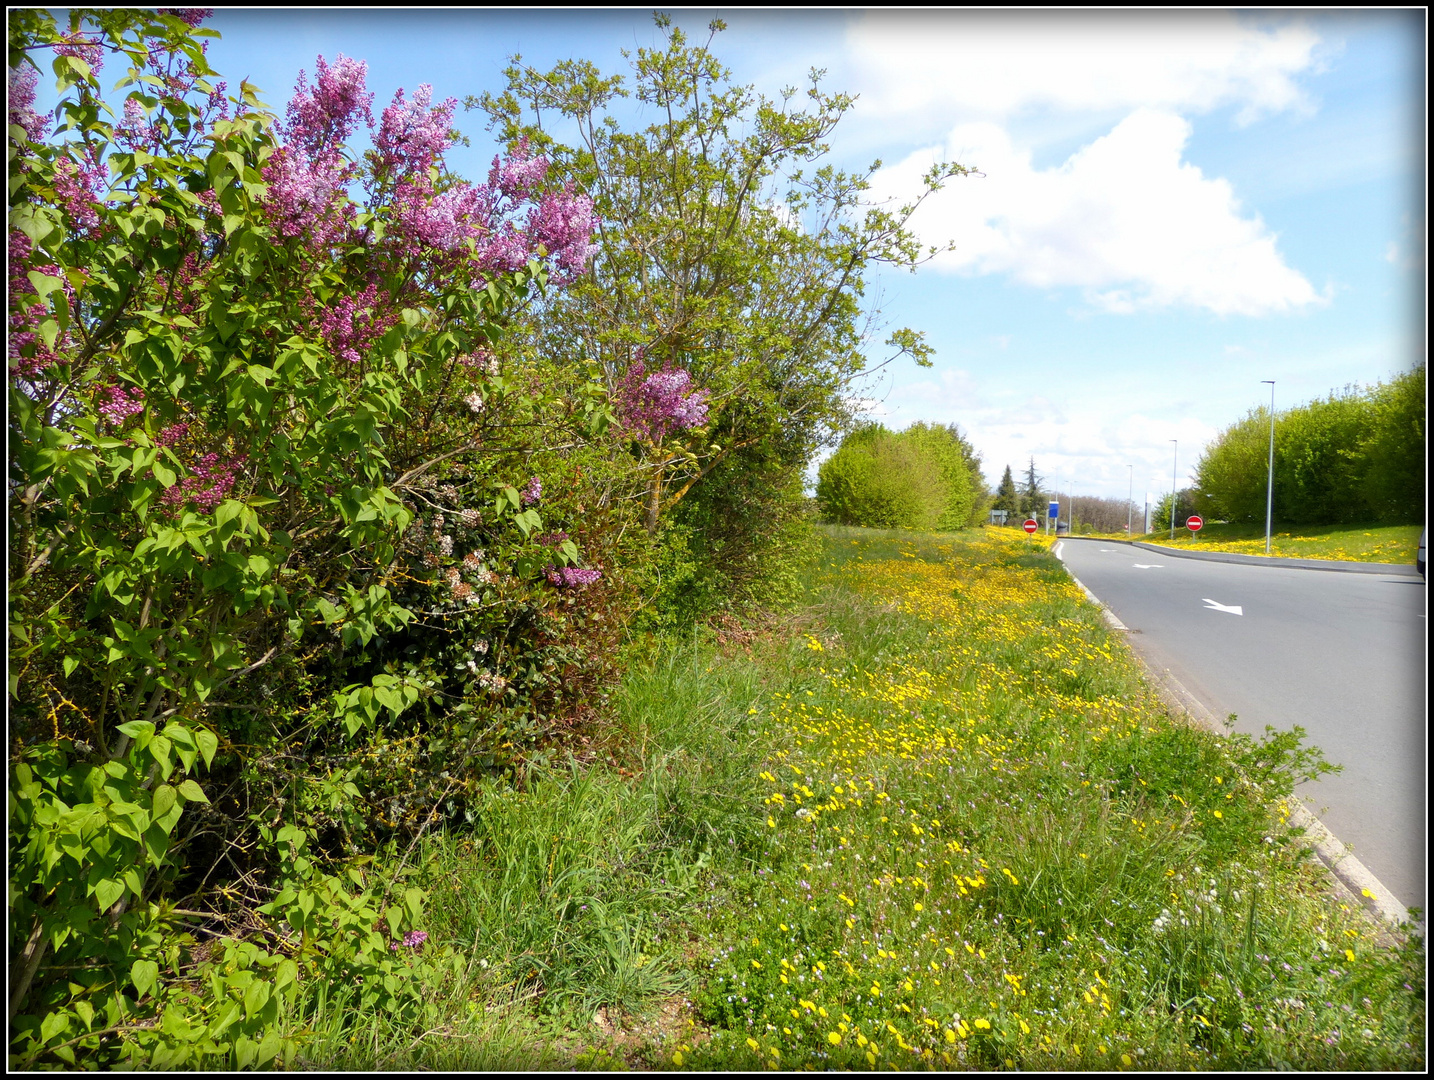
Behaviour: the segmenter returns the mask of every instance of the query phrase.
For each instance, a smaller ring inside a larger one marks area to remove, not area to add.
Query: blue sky
[[[1182,485],[1208,439],[1267,398],[1273,378],[1280,409],[1408,369],[1425,358],[1424,11],[1234,14],[1219,12],[781,12],[729,11],[713,49],[738,79],[771,96],[824,67],[826,87],[859,95],[856,106],[831,137],[833,161],[849,170],[884,160],[873,191],[899,199],[925,164],[945,155],[985,173],[953,181],[914,222],[924,239],[957,248],[912,274],[878,274],[875,284],[887,323],[923,330],[938,352],[931,370],[900,362],[876,383],[855,391],[870,415],[897,429],[917,420],[958,423],[982,454],[992,484],[1008,463],[1018,475],[1030,456],[1051,487],[1110,497],[1169,491],[1175,438]],[[281,112],[300,69],[341,54],[366,60],[378,109],[400,88],[430,82],[436,99],[498,89],[510,53],[538,66],[582,57],[609,73],[628,70],[619,50],[659,44],[650,11],[221,10],[206,24],[221,32],[209,58],[233,89],[245,77]],[[479,114],[459,111],[458,123],[474,144],[449,156],[458,172],[481,180],[495,151]],[[693,38],[705,39],[711,10],[674,13]]]

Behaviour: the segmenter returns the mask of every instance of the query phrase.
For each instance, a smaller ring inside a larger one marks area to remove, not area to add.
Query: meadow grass
[[[1271,556],[1282,557],[1414,565],[1422,525],[1364,525],[1300,526],[1280,525],[1271,535]],[[1207,523],[1196,535],[1180,527],[1172,544],[1168,530],[1134,537],[1141,541],[1175,547],[1256,555],[1265,555],[1263,524]]]
[[[1132,657],[1042,544],[996,530],[942,536],[830,528],[802,610],[758,633],[652,640],[634,651],[612,724],[563,767],[485,790],[464,824],[424,839],[413,857],[429,878],[429,942],[416,969],[426,1010],[420,1026],[355,1015],[333,990],[300,1018],[312,1035],[302,1064],[334,1068],[1252,1068],[1423,1068],[1423,945],[1411,936],[1392,944],[1354,905],[1339,900],[1285,823],[1293,784],[1319,764],[1293,737],[1219,737],[1168,715]]]

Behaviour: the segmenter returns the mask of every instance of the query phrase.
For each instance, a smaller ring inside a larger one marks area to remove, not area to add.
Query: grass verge
[[[432,838],[416,859],[430,879],[430,939],[415,970],[427,1010],[418,1026],[353,1015],[336,989],[301,1018],[312,1034],[304,1063],[335,1068],[1229,1068],[1423,1068],[1424,944],[1411,937],[1388,949],[1362,913],[1338,901],[1283,821],[1293,785],[1321,767],[1294,735],[1222,738],[1167,716],[1136,662],[1043,546],[997,532],[943,536],[832,529],[802,612],[764,632],[656,641],[629,665],[616,722],[564,768],[533,776],[523,790],[493,787],[465,826]]]
[[[1282,557],[1414,565],[1422,525],[1341,526],[1286,526],[1271,535],[1271,556]],[[1196,550],[1210,550],[1252,555],[1265,555],[1264,525],[1208,523],[1196,534],[1178,528],[1175,542],[1171,542],[1168,531],[1135,537],[1145,542]]]

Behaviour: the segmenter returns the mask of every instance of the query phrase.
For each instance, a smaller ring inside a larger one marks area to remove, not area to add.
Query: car
[[[1416,559],[1416,566],[1422,578],[1426,578],[1427,525],[1421,532]]]

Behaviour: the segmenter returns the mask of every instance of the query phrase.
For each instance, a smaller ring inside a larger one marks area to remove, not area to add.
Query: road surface
[[[1300,724],[1329,761],[1344,765],[1344,772],[1295,789],[1321,820],[1406,907],[1425,905],[1426,771],[1426,612],[1424,580],[1416,576],[1333,572],[1198,560],[1105,541],[1065,540],[1058,553],[1073,574],[1130,629],[1129,641],[1157,671],[1166,669],[1218,718],[1237,713],[1236,730],[1259,735],[1267,724],[1285,730]]]

